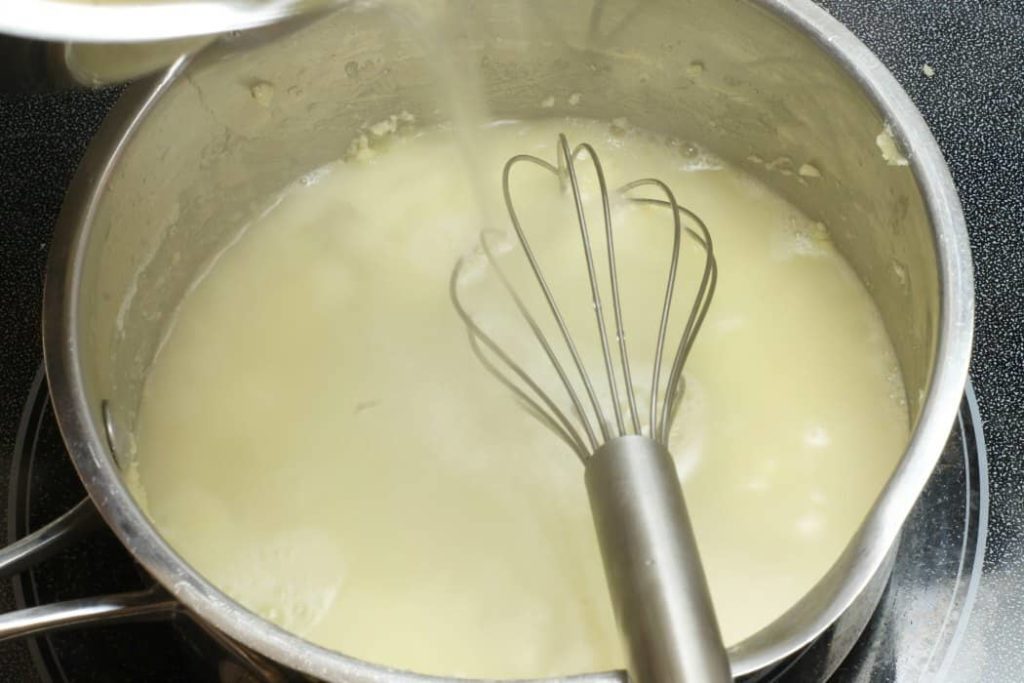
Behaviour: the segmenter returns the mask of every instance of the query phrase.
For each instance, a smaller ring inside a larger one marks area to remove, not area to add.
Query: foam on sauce
[[[386,152],[377,143],[296,183],[225,252],[184,301],[146,383],[137,432],[136,473],[152,520],[187,561],[241,603],[308,639],[360,658],[430,674],[487,677],[535,677],[620,668],[623,660],[608,600],[579,463],[564,446],[521,410],[473,358],[448,296],[448,279],[457,258],[475,246],[482,221],[500,219],[500,170],[507,157],[523,151],[553,159],[557,132],[596,145],[613,186],[642,176],[662,178],[711,227],[721,273],[718,291],[687,368],[687,394],[671,439],[725,637],[732,644],[767,624],[807,591],[837,557],[890,473],[908,438],[907,416],[894,353],[872,301],[821,226],[743,175],[685,145],[674,145],[607,123],[555,120],[499,125],[482,131],[480,167],[494,171],[474,184],[465,177],[450,132],[389,135]],[[664,284],[665,214],[623,209],[619,242],[628,315],[651,314]],[[580,264],[579,237],[549,178],[525,173],[515,186],[530,229],[544,238],[551,263]],[[629,326],[633,356],[644,356],[654,325]],[[473,193],[477,184],[491,195],[482,214]]]

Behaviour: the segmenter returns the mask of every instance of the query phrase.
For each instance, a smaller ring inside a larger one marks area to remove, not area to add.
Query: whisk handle
[[[728,658],[723,644],[673,460],[665,447],[644,436],[625,436],[608,441],[587,460],[585,480],[615,614],[627,646],[630,676],[633,683],[720,683],[732,680]]]

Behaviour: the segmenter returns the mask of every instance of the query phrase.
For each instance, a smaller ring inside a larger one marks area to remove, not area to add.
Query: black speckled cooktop
[[[882,58],[921,109],[949,162],[967,217],[976,271],[977,303],[976,339],[972,375],[984,423],[990,471],[991,517],[981,593],[965,635],[964,662],[951,672],[957,681],[1024,681],[1024,511],[1024,249],[1024,0],[818,0]],[[0,504],[5,499],[8,464],[21,409],[40,359],[39,316],[46,248],[64,191],[91,135],[116,97],[116,91],[0,97]],[[37,680],[22,644],[0,644],[0,682]],[[1,584],[0,609],[10,604],[9,585]],[[0,539],[6,538],[5,517],[0,514]]]
[[[976,327],[972,377],[980,406],[989,461],[991,503],[983,587],[967,633],[968,643],[965,653],[985,660],[956,680],[996,682],[1024,680],[1024,498],[1024,2],[1016,0],[824,0],[820,3],[852,29],[890,68],[924,114],[949,164],[966,214],[975,268],[976,298]]]

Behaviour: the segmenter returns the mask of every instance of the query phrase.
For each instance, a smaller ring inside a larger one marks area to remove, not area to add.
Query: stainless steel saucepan
[[[874,297],[896,349],[908,393],[912,438],[882,493],[832,569],[803,599],[768,627],[729,649],[733,675],[751,681],[795,665],[802,681],[825,677],[838,665],[862,630],[886,582],[895,542],[947,439],[965,385],[972,334],[972,275],[964,221],[950,176],[935,142],[914,106],[882,64],[840,24],[808,0],[562,0],[463,1],[458,12],[463,29],[448,35],[449,48],[478,68],[492,113],[501,119],[561,115],[627,119],[640,126],[702,143],[757,177],[830,229],[832,237]],[[51,249],[44,310],[45,356],[54,405],[69,451],[94,505],[135,557],[182,609],[199,621],[288,669],[331,681],[429,680],[411,673],[392,671],[313,645],[259,618],[218,591],[168,546],[129,493],[111,449],[130,459],[130,435],[146,371],[171,314],[200,268],[231,238],[249,214],[293,179],[341,156],[359,127],[407,110],[425,124],[446,117],[438,108],[436,71],[424,44],[394,29],[382,8],[363,3],[266,42],[258,32],[223,41],[128,89],[94,142],[70,190]],[[128,615],[140,606],[98,601],[104,615]],[[18,631],[11,616],[0,622],[0,634],[21,632],[35,623],[23,615]],[[54,625],[68,621],[60,605],[46,612]],[[585,680],[615,680],[621,673],[581,674]]]

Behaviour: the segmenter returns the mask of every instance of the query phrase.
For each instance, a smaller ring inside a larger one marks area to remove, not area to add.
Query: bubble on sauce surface
[[[300,635],[306,635],[323,620],[344,586],[345,564],[335,541],[327,531],[313,527],[270,532],[260,547],[246,549],[238,554],[234,566],[225,571],[218,569],[212,578],[221,584],[226,593],[276,624]]]

